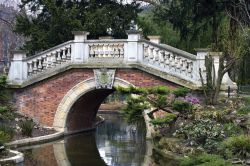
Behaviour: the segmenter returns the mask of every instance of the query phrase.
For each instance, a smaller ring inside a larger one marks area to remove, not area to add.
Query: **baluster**
[[[91,45],[90,43],[89,47],[90,53],[89,51],[89,56],[90,58],[94,58],[94,53],[95,55],[94,49],[94,45]]]
[[[37,59],[36,59],[32,61],[33,63],[33,74],[36,74],[38,69],[37,66]]]
[[[182,71],[186,71],[187,69],[187,59],[182,59]]]
[[[165,52],[165,63],[168,67],[170,63],[170,54],[167,52]]]
[[[67,53],[66,58],[68,61],[71,60],[71,46],[67,46],[69,47],[66,47]]]
[[[66,62],[66,53],[65,49],[66,51],[65,47],[61,49],[62,53],[62,62]]]
[[[120,57],[123,58],[124,56],[124,44],[123,43],[119,45],[120,51]]]
[[[176,68],[179,69],[181,68],[181,64],[180,61],[181,57],[177,56],[176,55],[176,60],[175,65],[176,63]]]
[[[42,70],[43,72],[46,68],[47,64],[47,55],[43,55],[42,58],[43,59],[42,66]]]
[[[109,57],[108,44],[103,44],[103,57]]]
[[[33,72],[32,63],[32,61],[29,61],[28,64],[28,75],[31,76]]]
[[[114,49],[114,55],[117,59],[118,58],[120,57],[119,52],[119,44],[115,46],[117,47],[115,48]]]
[[[118,44],[112,44],[111,51],[111,53],[110,53],[113,58],[117,58],[115,56],[115,49],[120,45]]]
[[[47,55],[47,68],[51,68],[52,60],[52,56],[51,58],[52,54],[52,53],[48,54]]]
[[[188,72],[191,73],[193,69],[193,63],[190,59],[188,62]]]
[[[42,71],[42,57],[38,57],[40,58],[37,58],[38,62],[38,70],[39,72]]]
[[[154,57],[154,47],[150,47],[150,51],[149,58],[152,60]]]
[[[105,57],[105,49],[104,44],[100,44],[100,46],[98,43],[98,57],[100,58]]]
[[[159,59],[160,63],[164,63],[164,61],[165,55],[163,50],[160,51],[160,55]]]
[[[175,65],[175,55],[172,54],[170,55],[171,59],[170,57],[170,61],[171,63],[170,64],[173,68]]]
[[[149,55],[148,52],[148,48],[149,46],[145,44],[144,45],[144,58],[147,59]]]
[[[57,57],[56,62],[58,64],[60,64],[62,59],[61,56],[61,51],[59,50],[57,51],[56,52],[56,59]]]
[[[155,49],[154,54],[154,61],[158,62],[159,60],[159,49]]]
[[[51,55],[51,64],[52,68],[54,66],[56,66],[56,52],[52,52]]]

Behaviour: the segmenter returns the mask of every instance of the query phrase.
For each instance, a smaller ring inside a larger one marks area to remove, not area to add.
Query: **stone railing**
[[[164,44],[160,44],[159,36],[150,36],[150,40],[141,39],[140,35],[137,31],[131,30],[127,31],[128,39],[111,39],[89,40],[87,38],[88,32],[84,32],[80,31],[74,32],[74,40],[62,44],[30,57],[26,57],[25,53],[19,51],[15,52],[11,65],[8,77],[10,84],[19,85],[34,78],[40,78],[40,74],[46,74],[57,70],[55,69],[60,69],[68,65],[75,65],[79,67],[89,66],[93,68],[100,66],[108,68],[111,68],[115,66],[124,67],[137,67],[143,70],[154,69],[151,71],[157,71],[157,75],[155,72],[150,73],[159,76],[165,75],[165,77],[178,84],[183,85],[187,82],[197,87],[201,87],[201,82],[199,72],[200,68],[202,72],[201,74],[205,77],[205,58],[208,54],[208,50],[202,50],[198,51],[197,56]],[[226,80],[230,80],[228,76]],[[218,63],[215,60],[215,65]]]
[[[29,57],[25,59],[25,60],[27,64],[27,73],[28,77],[30,77],[37,74],[41,72],[43,72],[58,65],[69,62],[71,59],[71,47],[73,42],[71,41],[62,44],[58,46],[45,51],[40,53],[35,56]]]
[[[155,43],[150,42],[146,40],[142,40],[143,50],[143,59],[142,63],[145,65],[151,66],[156,68],[162,71],[190,81],[198,81],[197,73],[195,70],[195,66],[197,61],[197,56],[186,52],[167,45],[162,45]]]
[[[108,40],[104,41],[100,40],[90,40],[86,42],[88,45],[88,55],[89,60],[115,59],[124,59],[124,53],[126,40]]]

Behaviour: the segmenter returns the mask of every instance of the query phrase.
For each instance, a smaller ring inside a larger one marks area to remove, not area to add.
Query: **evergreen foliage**
[[[223,142],[221,145],[220,150],[223,156],[224,155],[226,157],[231,158],[233,157],[246,158],[250,157],[250,137],[247,135],[242,135],[238,136],[230,137],[224,141]]]
[[[36,1],[30,0],[22,0],[20,5],[22,12],[17,17],[15,29],[16,32],[29,38],[29,40],[22,49],[28,50],[30,54],[49,48],[67,41],[73,38],[71,31],[81,30],[90,31],[90,38],[96,38],[107,35],[107,29],[112,28],[112,35],[116,38],[122,38],[126,37],[125,30],[128,30],[131,20],[136,20],[137,14],[139,11],[138,6],[135,2],[127,4],[113,0],[95,0],[85,1],[71,0],[67,1],[61,0],[56,0],[52,1],[48,0],[40,0]]]
[[[170,92],[168,88],[163,86],[158,86],[146,88],[139,88],[131,86],[127,88],[120,87],[116,87],[116,89],[119,93],[126,94],[127,96],[126,102],[127,102],[125,107],[121,110],[122,114],[124,115],[128,122],[133,123],[134,123],[139,119],[143,118],[142,114],[144,110],[151,107],[156,107],[154,108],[159,109],[164,108],[167,104],[166,99],[167,101],[167,96]]]
[[[232,166],[232,164],[228,161],[224,160],[224,159],[217,155],[206,154],[202,154],[200,155],[194,155],[189,157],[185,157],[180,160],[180,166]]]

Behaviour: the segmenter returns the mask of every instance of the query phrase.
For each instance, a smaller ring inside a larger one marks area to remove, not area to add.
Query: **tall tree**
[[[23,48],[27,50],[32,54],[59,44],[72,38],[71,30],[83,30],[91,32],[91,38],[97,38],[101,36],[107,35],[107,28],[112,28],[112,36],[119,38],[126,36],[125,30],[128,29],[131,20],[135,20],[139,11],[138,6],[135,2],[127,4],[113,0],[66,0],[68,1],[62,0],[22,0],[20,6],[22,10],[22,14],[18,15],[15,30],[18,33],[30,38],[30,39]]]
[[[178,29],[180,33],[182,39],[186,39],[190,36],[194,37],[202,31],[206,32],[209,26],[212,30],[212,34],[211,36],[213,44],[213,51],[224,51],[223,55],[219,57],[219,64],[218,73],[214,74],[214,76],[217,75],[214,81],[208,80],[207,79],[207,83],[213,83],[210,85],[206,85],[209,87],[210,93],[209,102],[212,104],[216,104],[218,98],[221,85],[222,79],[225,73],[228,72],[235,62],[239,59],[239,56],[242,52],[242,45],[239,45],[239,42],[242,41],[242,36],[239,30],[239,23],[242,23],[243,19],[242,15],[248,13],[250,6],[248,6],[244,3],[245,10],[241,10],[239,6],[243,1],[246,2],[245,0],[191,0],[187,1],[183,0],[163,0],[161,4],[157,8],[155,11],[155,16],[162,20],[166,20],[173,24],[174,28]],[[225,33],[225,27],[228,30]],[[206,74],[210,75],[212,71]],[[209,58],[206,60],[211,61]],[[207,64],[213,64],[208,62]]]

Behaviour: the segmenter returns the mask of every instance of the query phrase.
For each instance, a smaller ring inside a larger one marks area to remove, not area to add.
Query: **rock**
[[[233,158],[235,159],[232,159],[232,164],[243,164],[243,161],[237,158]]]
[[[245,162],[246,165],[250,165],[250,159],[246,159]]]

